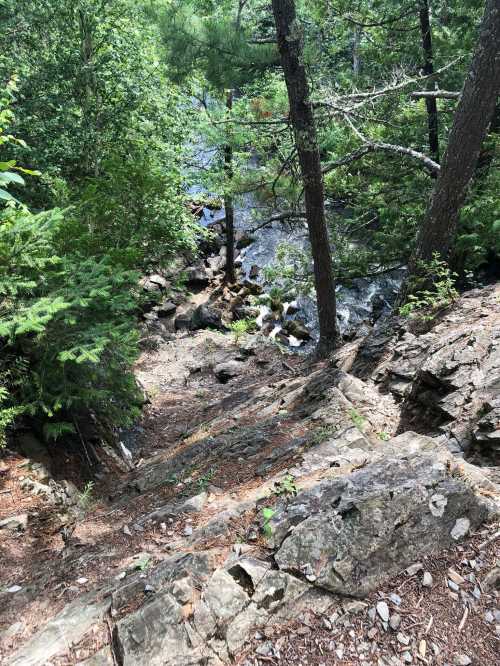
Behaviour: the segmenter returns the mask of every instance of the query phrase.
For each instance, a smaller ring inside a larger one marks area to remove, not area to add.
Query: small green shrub
[[[326,425],[318,428],[313,432],[311,440],[311,445],[318,445],[326,441],[334,435],[337,431],[337,427],[332,425]]]
[[[270,524],[271,520],[275,514],[275,510],[269,507],[264,507],[261,512],[262,516],[263,522],[262,530],[264,535],[269,539],[272,535],[272,528]]]
[[[358,429],[362,430],[366,420],[355,408],[349,410],[349,415],[353,423]]]
[[[244,335],[253,332],[257,329],[255,319],[240,319],[230,324],[230,329],[233,333],[236,345]]]
[[[279,496],[282,495],[296,495],[298,491],[296,486],[294,477],[289,474],[281,481],[275,484],[274,494]]]
[[[455,286],[457,274],[451,271],[446,262],[440,259],[439,253],[434,253],[433,258],[430,262],[420,262],[417,268],[419,275],[416,279],[416,287],[420,284],[426,285],[430,283],[434,286],[432,290],[425,288],[416,291],[409,296],[407,302],[399,310],[400,314],[405,317],[416,316],[424,321],[433,319],[437,311],[448,306],[459,296]]]
[[[91,480],[85,484],[85,485],[83,490],[79,493],[78,498],[78,506],[84,511],[88,511],[94,502],[95,501],[93,496],[94,484]]]
[[[215,475],[217,470],[214,468],[210,468],[207,472],[198,478],[196,482],[199,492],[204,492],[207,488],[211,481]]]

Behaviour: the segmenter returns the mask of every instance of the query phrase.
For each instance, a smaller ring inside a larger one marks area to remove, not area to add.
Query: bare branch
[[[335,162],[328,164],[323,170],[323,174],[344,165],[361,158],[369,152],[381,151],[394,153],[410,157],[423,163],[426,168],[432,173],[438,173],[440,169],[440,165],[423,153],[407,147],[381,142],[375,142],[364,136],[352,122],[348,115],[344,114],[346,122],[354,133],[364,143],[359,149]]]
[[[339,13],[335,12],[330,8],[333,15],[352,24],[356,26],[365,28],[372,27],[381,27],[387,25],[391,25],[402,20],[415,13],[413,7],[406,10],[399,15],[387,18],[383,18],[382,20],[375,22],[365,22],[359,21],[353,18],[349,15],[342,15]]]
[[[429,91],[415,91],[410,94],[410,97],[413,99],[439,98],[448,99],[459,99],[461,95],[461,92],[454,91],[436,90]]]
[[[372,150],[368,144],[367,144],[353,152],[334,162],[329,163],[323,168],[322,173],[325,174],[339,167],[343,166],[359,159],[363,157],[370,152],[372,152]]]
[[[381,143],[379,142],[370,144],[372,151],[382,151],[396,153],[401,155],[408,156],[423,163],[423,164],[431,173],[438,173],[440,170],[440,165],[426,155],[420,152],[407,147],[386,143]]]
[[[334,162],[327,164],[323,169],[323,174],[328,173],[335,169],[360,159],[369,153],[378,151],[394,153],[410,157],[421,162],[431,173],[438,173],[440,170],[440,165],[424,154],[418,151],[402,146],[392,144],[376,142],[366,143],[357,150]]]
[[[276,41],[277,37],[275,36],[271,36],[267,37],[259,38],[255,38],[248,40],[249,45],[250,44],[258,45],[265,44],[276,44]]]
[[[306,213],[299,211],[288,211],[281,213],[273,215],[262,223],[255,227],[249,230],[250,235],[251,234],[258,230],[267,226],[277,221],[284,221],[288,219],[306,219]]]
[[[273,193],[273,196],[275,200],[277,199],[276,188],[277,185],[286,168],[291,162],[295,158],[296,152],[296,147],[294,146],[292,150],[283,162],[273,182],[271,189]]]
[[[354,104],[349,108],[344,108],[345,113],[351,111],[382,96],[396,92],[418,82],[423,81],[436,76],[450,68],[460,61],[465,56],[460,56],[437,70],[433,74],[425,75],[420,75],[416,77],[408,78],[393,85],[389,85],[384,88],[367,92],[352,93],[348,95],[333,97],[331,101],[319,101],[314,103],[315,107],[325,106],[337,109],[342,105],[342,102],[349,102]]]
[[[250,121],[246,121],[234,119],[214,121],[213,123],[214,125],[227,124],[231,124],[247,126],[277,125],[289,125],[289,121],[288,117],[283,119],[270,120]]]

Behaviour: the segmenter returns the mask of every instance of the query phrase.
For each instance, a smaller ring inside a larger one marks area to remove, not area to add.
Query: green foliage
[[[65,218],[62,212],[57,210],[35,215],[25,210],[6,209],[0,216],[0,342],[4,351],[0,365],[0,374],[11,373],[9,382],[12,406],[32,416],[60,421],[60,415],[89,411],[113,424],[128,423],[137,415],[140,400],[130,368],[137,354],[137,336],[133,319],[135,304],[132,293],[138,274],[117,267],[106,258],[96,260],[75,255],[59,254],[58,239],[64,234]],[[52,438],[69,429],[58,424],[45,432]],[[22,374],[12,373],[12,358],[21,363]]]
[[[359,430],[363,430],[366,420],[356,409],[352,408],[348,412],[351,419],[353,423]]]
[[[55,438],[73,430],[72,420],[77,415],[92,412],[98,422],[114,425],[131,423],[138,413],[141,400],[131,370],[131,364],[136,358],[138,337],[134,322],[135,301],[133,293],[139,275],[112,262],[109,257],[96,258],[82,255],[79,251],[65,252],[61,240],[66,238],[71,227],[64,212],[56,209],[36,214],[8,199],[0,214],[0,368],[0,439],[4,440],[6,429],[16,417],[24,414],[40,421],[47,438]],[[0,132],[0,145],[13,143],[14,137],[5,133],[5,124],[12,116],[5,113],[9,100],[3,97],[2,104],[4,127]],[[17,165],[9,162],[0,173],[5,173]],[[19,182],[11,179],[7,186]]]
[[[447,263],[441,259],[439,254],[435,253],[431,262],[419,262],[418,269],[418,274],[413,283],[413,293],[408,297],[408,301],[400,309],[400,314],[406,317],[415,316],[423,320],[432,320],[438,311],[448,306],[459,296],[455,286],[457,274],[451,271]],[[419,290],[417,286],[431,284],[433,289],[423,288]]]
[[[214,468],[210,468],[209,470],[199,477],[196,482],[199,492],[205,492],[208,486],[215,475],[217,470]]]
[[[273,532],[270,523],[271,520],[275,514],[275,510],[269,507],[264,507],[261,511],[262,519],[263,523],[262,528],[263,533],[267,538],[271,537]]]
[[[285,293],[294,293],[309,294],[313,288],[314,284],[313,275],[311,269],[311,257],[309,252],[289,243],[282,242],[278,244],[275,256],[275,261],[272,266],[266,268],[264,274],[267,281],[271,283],[278,283],[281,287],[274,287],[275,300],[283,300]]]
[[[262,74],[272,64],[278,64],[277,50],[274,44],[259,45],[252,42],[251,37],[255,16],[248,12],[238,20],[237,3],[227,1],[215,4],[198,2],[194,0],[175,0],[157,14],[172,78],[181,81],[191,76],[196,70],[202,71],[206,79],[215,90],[222,91],[229,88],[237,88]]]
[[[95,257],[107,255],[113,261],[128,267],[146,270],[161,266],[182,253],[194,252],[196,248],[194,240],[199,227],[184,205],[180,176],[174,169],[167,171],[155,154],[141,141],[137,145],[129,146],[127,158],[118,151],[104,160],[98,177],[87,179],[78,193],[78,198],[72,210],[71,215],[76,240],[72,246]]]
[[[78,506],[85,512],[89,510],[94,502],[93,492],[94,490],[94,484],[92,481],[88,481],[85,485],[83,489],[78,495]]]
[[[230,323],[229,327],[232,332],[234,336],[235,343],[238,344],[241,338],[246,334],[252,332],[256,331],[256,324],[255,319],[248,318],[246,319],[241,319]]]
[[[338,427],[331,425],[325,425],[317,428],[313,431],[311,441],[311,445],[318,445],[326,441],[335,435]]]
[[[43,428],[43,432],[46,440],[50,441],[51,439],[56,440],[62,436],[66,434],[72,434],[76,432],[75,426],[71,423],[62,421],[63,422],[48,422],[44,424]]]
[[[48,440],[73,435],[77,420],[92,414],[97,423],[107,428],[131,423],[139,413],[141,401],[131,369],[138,354],[138,271],[161,268],[184,253],[194,253],[197,228],[186,208],[182,167],[182,143],[190,124],[189,113],[179,114],[179,90],[169,82],[158,59],[156,29],[139,6],[124,0],[37,3],[6,0],[0,4],[0,75],[5,80],[17,72],[0,96],[0,320],[0,441],[4,441],[7,428],[19,417],[34,419]],[[30,171],[18,165],[28,160],[44,173]]]
[[[297,488],[294,477],[292,475],[288,474],[280,481],[276,483],[274,488],[273,493],[278,496],[285,495],[292,495],[292,496],[297,494]]]
[[[141,8],[126,0],[81,0],[69,3],[63,0],[43,4],[20,0],[2,4],[4,25],[16,32],[16,50],[8,49],[8,28],[0,36],[0,76],[9,77],[12,71],[20,71],[15,119],[11,118],[13,132],[27,140],[10,145],[8,157],[25,159],[29,150],[29,161],[43,172],[42,178],[28,181],[22,200],[33,209],[72,206],[67,213],[66,252],[79,252],[85,256],[107,257],[127,268],[144,270],[162,265],[180,253],[193,251],[196,229],[184,203],[184,187],[181,172],[182,141],[190,124],[189,113],[179,114],[179,90],[166,80],[165,68],[158,63],[158,34]]]

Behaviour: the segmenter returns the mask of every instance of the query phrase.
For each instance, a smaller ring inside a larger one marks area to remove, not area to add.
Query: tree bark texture
[[[232,194],[228,190],[224,198],[226,237],[226,261],[225,282],[232,284],[236,282],[234,255],[234,207]],[[224,165],[228,187],[229,189],[233,176],[233,168],[232,163],[233,161],[232,148],[229,142],[224,148]],[[233,100],[233,92],[231,90],[227,92],[226,105],[229,114],[231,113]]]
[[[468,188],[476,168],[482,144],[493,116],[498,95],[500,91],[500,4],[498,0],[487,0],[478,42],[454,117],[446,151],[426,215],[417,238],[416,248],[410,261],[409,276],[400,294],[399,303],[403,302],[411,290],[410,284],[411,278],[419,273],[419,261],[431,261],[434,253],[438,253],[443,259],[447,260],[456,237],[460,211],[464,203]]]
[[[313,260],[320,333],[320,338],[317,351],[319,356],[325,356],[335,347],[337,334],[335,283],[333,275],[332,261],[325,215],[323,179],[314,116],[309,97],[309,88],[303,60],[303,51],[301,30],[296,15],[294,0],[273,0],[272,4],[276,27],[278,47],[288,93],[291,118],[304,187],[305,207]]]

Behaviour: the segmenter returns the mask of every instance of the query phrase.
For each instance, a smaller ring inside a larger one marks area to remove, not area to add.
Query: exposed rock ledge
[[[14,666],[26,666],[50,663],[68,648],[64,641],[76,643],[106,616],[113,638],[83,664],[92,666],[116,663],[125,666],[229,664],[256,632],[289,621],[309,608],[320,614],[341,605],[345,597],[363,597],[421,558],[464,540],[485,521],[500,518],[499,488],[494,481],[498,469],[479,467],[463,460],[463,449],[474,445],[498,448],[498,392],[500,353],[498,289],[464,299],[431,332],[420,336],[405,331],[400,323],[394,332],[378,328],[353,359],[344,349],[335,362],[365,376],[364,380],[342,370],[321,367],[308,375],[283,381],[271,389],[254,393],[233,412],[238,418],[254,414],[254,424],[219,431],[205,439],[194,438],[191,446],[140,467],[134,484],[141,493],[153,489],[188,462],[207,465],[210,457],[258,456],[269,442],[269,433],[280,429],[279,413],[299,416],[306,435],[299,438],[291,431],[288,442],[265,454],[259,468],[263,483],[241,498],[217,495],[203,520],[206,496],[195,499],[187,509],[185,497],[143,516],[141,524],[195,511],[201,516],[195,527],[171,545],[172,553],[149,570],[109,581],[98,590],[76,600],[19,649],[9,662]],[[233,543],[232,520],[249,517],[246,543]],[[435,437],[409,430],[390,436],[410,421],[417,423],[423,409],[433,417],[421,428]],[[293,476],[290,492],[271,492]],[[262,527],[268,537],[256,536]]]

